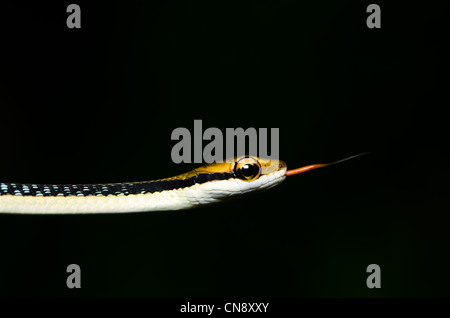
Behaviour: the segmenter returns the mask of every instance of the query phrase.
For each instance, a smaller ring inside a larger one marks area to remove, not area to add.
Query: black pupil
[[[251,177],[255,176],[258,172],[258,168],[257,165],[253,164],[245,164],[241,169],[241,174],[245,177]]]

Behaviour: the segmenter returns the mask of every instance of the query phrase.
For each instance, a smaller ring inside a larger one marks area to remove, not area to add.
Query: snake
[[[103,214],[161,211],[182,210],[217,204],[239,197],[269,189],[280,184],[288,176],[294,175],[333,164],[356,157],[357,155],[333,163],[308,165],[296,169],[288,170],[285,161],[253,156],[243,156],[222,162],[216,162],[199,167],[189,172],[172,177],[148,181],[98,184],[36,184],[14,183],[0,183],[0,213],[23,214]]]

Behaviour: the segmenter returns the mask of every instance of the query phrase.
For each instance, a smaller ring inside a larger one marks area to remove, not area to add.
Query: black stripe
[[[211,174],[201,174],[185,180],[170,180],[154,181],[134,183],[100,184],[57,185],[31,184],[0,183],[0,195],[5,195],[42,196],[67,196],[116,195],[122,194],[124,195],[152,193],[184,188],[203,183],[215,180],[226,180],[234,177],[231,173],[215,173]]]
[[[216,180],[227,180],[234,177],[233,174],[229,173],[213,173],[211,174],[203,174],[197,175],[195,183],[200,184],[211,181]]]

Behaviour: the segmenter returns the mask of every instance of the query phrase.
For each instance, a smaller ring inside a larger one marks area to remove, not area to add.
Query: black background
[[[255,1],[75,2],[81,6],[82,29],[67,29],[66,22],[68,1],[2,2],[0,9],[0,180],[4,182],[50,183],[91,183],[157,179],[188,171],[198,165],[172,163],[170,133],[179,126],[193,130],[193,119],[203,119],[203,127],[280,128],[280,155],[290,168],[339,159],[368,150],[372,155],[292,178],[269,192],[210,208],[176,212],[88,216],[30,216],[0,215],[0,296],[125,297],[359,297],[448,296],[449,193],[448,142],[448,56],[445,8],[438,5],[377,1],[381,8],[382,29],[367,29],[366,22],[368,1]],[[72,291],[66,287],[66,267],[74,262],[82,267],[82,289]],[[366,266],[375,263],[382,267],[382,289],[374,290],[366,288]]]

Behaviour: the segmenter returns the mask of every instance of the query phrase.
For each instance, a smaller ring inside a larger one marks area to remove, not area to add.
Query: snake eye
[[[260,176],[261,171],[261,167],[259,163],[255,159],[249,158],[243,158],[236,163],[234,171],[235,171],[235,175],[240,179],[244,181],[252,181],[256,179]]]

